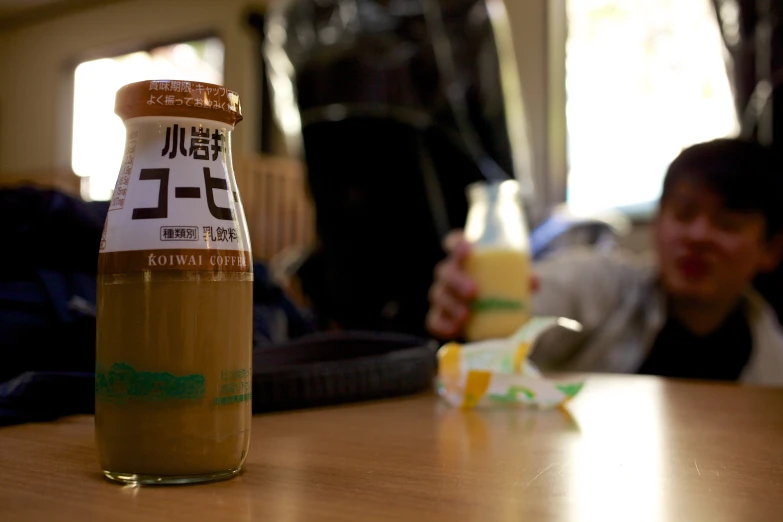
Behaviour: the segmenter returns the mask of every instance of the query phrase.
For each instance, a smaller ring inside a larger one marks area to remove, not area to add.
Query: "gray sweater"
[[[558,315],[579,321],[585,329],[579,334],[558,329],[546,333],[537,344],[531,359],[544,371],[634,373],[639,369],[666,320],[665,298],[658,284],[658,273],[654,263],[621,251],[606,252],[584,249],[576,249],[561,252],[537,264],[535,270],[540,280],[539,291],[533,296],[533,314],[538,315]],[[752,354],[740,377],[742,383],[783,387],[783,331],[772,309],[756,292],[749,290],[746,294],[748,320],[753,342]]]

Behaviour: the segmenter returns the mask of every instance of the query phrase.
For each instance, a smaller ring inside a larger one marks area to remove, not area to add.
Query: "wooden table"
[[[92,417],[76,417],[49,424],[34,424],[0,429],[0,521],[121,521],[310,521],[324,520],[369,521],[464,520],[640,522],[669,520],[699,522],[783,520],[783,390],[672,382],[654,378],[593,376],[568,408],[571,413],[512,410],[458,411],[430,396],[255,417],[251,450],[244,474],[230,481],[196,486],[151,487],[120,486],[103,479],[95,458]]]

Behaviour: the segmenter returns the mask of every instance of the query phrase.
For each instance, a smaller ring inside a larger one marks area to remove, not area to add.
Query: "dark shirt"
[[[749,360],[752,352],[752,337],[744,308],[738,306],[717,329],[705,335],[697,335],[688,330],[675,318],[669,317],[656,339],[646,359],[637,373],[643,374],[692,379],[700,379],[736,381]]]

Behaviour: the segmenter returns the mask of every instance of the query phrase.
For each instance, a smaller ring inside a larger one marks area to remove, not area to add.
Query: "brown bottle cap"
[[[165,80],[148,80],[127,84],[119,89],[116,94],[115,113],[124,120],[131,118],[145,116],[174,116],[207,119],[222,122],[232,126],[242,120],[241,108],[238,93],[221,86],[204,82]]]

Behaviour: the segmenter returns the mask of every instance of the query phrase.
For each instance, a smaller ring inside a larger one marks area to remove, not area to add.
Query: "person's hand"
[[[462,334],[469,315],[470,302],[476,297],[478,289],[477,284],[464,269],[464,263],[471,250],[470,244],[466,241],[461,230],[455,230],[448,234],[444,241],[444,247],[448,256],[435,267],[434,281],[429,293],[430,306],[426,319],[426,327],[431,334],[442,339],[452,339]]]
[[[442,339],[453,339],[462,335],[470,312],[470,303],[478,295],[478,285],[465,270],[464,263],[471,252],[471,246],[465,239],[462,230],[454,230],[445,237],[444,246],[448,256],[435,267],[434,281],[429,293],[430,306],[426,319],[426,326],[430,334]],[[539,280],[533,275],[530,281],[531,291],[535,292],[539,286]]]

